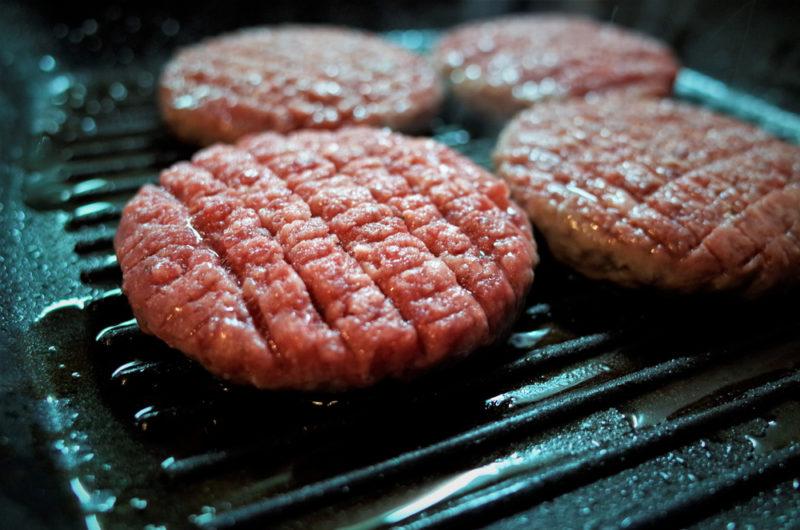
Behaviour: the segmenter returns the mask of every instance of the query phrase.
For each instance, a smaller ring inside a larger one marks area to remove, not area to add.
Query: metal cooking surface
[[[140,333],[119,287],[120,273],[110,246],[122,204],[143,183],[156,181],[159,169],[192,153],[165,134],[152,101],[156,70],[69,72],[44,64],[45,79],[24,164],[28,172],[21,193],[42,236],[36,259],[43,262],[67,248],[63,264],[52,260],[42,276],[70,274],[76,279],[73,291],[46,295],[40,316],[25,338],[42,393],[39,405],[50,430],[37,434],[50,448],[87,527],[138,528],[148,525],[219,527],[325,527],[349,525],[364,529],[394,524],[411,528],[492,524],[505,528],[694,525],[713,528],[733,523],[792,527],[800,522],[800,400],[800,327],[788,293],[754,303],[723,297],[671,297],[647,291],[629,291],[578,277],[544,254],[526,309],[507,341],[479,353],[467,361],[408,384],[387,383],[373,389],[338,395],[260,392],[223,383],[153,338]],[[678,81],[677,94],[759,122],[789,139],[800,140],[800,120],[687,69]],[[494,136],[450,107],[432,127],[433,136],[487,165]],[[388,38],[424,51],[435,32],[391,32]]]

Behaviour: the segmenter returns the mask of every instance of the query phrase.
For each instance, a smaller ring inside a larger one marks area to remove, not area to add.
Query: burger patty
[[[534,103],[549,99],[560,99],[592,93],[615,92],[630,95],[669,95],[679,65],[669,49],[648,37],[609,25],[574,17],[547,15],[535,15],[500,19],[461,26],[445,35],[434,52],[435,65],[450,81],[455,94],[469,107],[486,116],[504,120]]]
[[[590,101],[576,100],[538,105],[519,114],[502,134],[494,156],[499,174],[507,180],[514,196],[544,235],[555,256],[590,277],[608,279],[627,286],[646,285],[683,291],[741,290],[753,296],[783,284],[797,283],[800,276],[800,148],[780,141],[747,124],[687,104],[665,100],[606,97]]]
[[[348,124],[378,125],[406,131],[421,129],[437,111],[442,97],[442,89],[436,73],[426,60],[370,34],[348,29],[319,26],[281,26],[254,28],[210,39],[182,50],[167,64],[160,81],[160,107],[166,123],[183,140],[204,145],[219,141],[232,142],[247,134],[269,130],[284,133],[304,128],[335,129]]]
[[[156,335],[224,378],[265,388],[336,389],[368,385],[384,377],[402,377],[489,343],[507,330],[521,305],[532,281],[537,254],[525,213],[510,201],[506,185],[460,155],[431,140],[409,138],[385,130],[354,128],[337,132],[309,131],[286,136],[267,133],[243,139],[237,146],[212,146],[161,173],[161,187],[145,186],[126,207],[114,243],[123,274],[123,288],[143,331]]]

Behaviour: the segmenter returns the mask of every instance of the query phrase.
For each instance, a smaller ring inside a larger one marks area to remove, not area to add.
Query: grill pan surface
[[[152,96],[164,47],[197,37],[170,16],[139,18],[112,9],[103,14],[103,23],[46,26],[23,7],[8,7],[2,60],[13,74],[0,84],[3,195],[2,328],[0,435],[0,510],[8,527],[125,528],[354,527],[364,529],[394,525],[412,528],[492,525],[497,528],[568,527],[797,527],[800,523],[800,320],[792,292],[750,303],[720,296],[683,298],[623,289],[581,278],[544,255],[525,311],[509,338],[463,363],[408,384],[389,383],[367,390],[338,395],[259,392],[223,383],[138,329],[119,287],[120,276],[111,243],[122,205],[141,184],[157,180],[159,169],[191,154],[191,149],[172,140],[159,122]],[[676,84],[676,95],[755,122],[793,142],[800,141],[800,118],[695,70],[683,69]],[[432,125],[431,135],[487,166],[495,134],[451,104]],[[387,31],[386,37],[423,54],[439,34],[428,30]],[[44,44],[55,37],[66,48],[86,46],[85,62],[63,60]],[[113,60],[91,62],[111,47]],[[158,30],[141,37],[149,24]]]

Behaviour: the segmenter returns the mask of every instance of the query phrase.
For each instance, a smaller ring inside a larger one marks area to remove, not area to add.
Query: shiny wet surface
[[[452,524],[479,507],[481,516],[469,522],[525,527],[532,521],[553,525],[613,525],[658,516],[664,504],[686,493],[707,494],[721,477],[796,449],[798,437],[794,377],[800,353],[792,292],[753,304],[725,298],[673,298],[650,292],[632,292],[585,280],[555,263],[546,252],[525,311],[509,337],[468,360],[407,384],[395,383],[344,395],[268,393],[233,386],[216,379],[157,340],[140,333],[118,288],[119,272],[110,247],[119,209],[132,190],[188,149],[163,136],[150,102],[153,74],[134,71],[125,81],[66,78],[53,84],[53,107],[64,111],[64,121],[34,137],[25,189],[16,191],[31,208],[14,224],[40,268],[28,268],[17,276],[45,293],[19,302],[39,316],[23,338],[38,384],[33,395],[47,428],[36,436],[58,463],[65,489],[88,527],[140,528],[146,525],[267,526],[306,527],[408,525],[415,527]],[[798,515],[796,477],[776,475],[775,482],[715,506],[718,513],[698,513],[695,522],[708,526],[753,515],[723,511],[733,503],[790,520]],[[486,165],[493,138],[452,110],[431,127],[438,138]],[[761,388],[767,397],[707,424],[700,415],[746,398]],[[676,438],[667,429],[700,418]]]

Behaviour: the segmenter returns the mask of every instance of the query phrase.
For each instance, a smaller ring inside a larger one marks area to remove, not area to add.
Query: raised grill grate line
[[[126,113],[123,119],[117,119],[113,121],[98,121],[93,132],[89,133],[72,131],[65,128],[51,135],[55,141],[65,145],[69,145],[78,142],[95,141],[101,139],[109,139],[135,135],[149,134],[154,135],[163,133],[161,122],[155,116],[143,117],[130,116]]]
[[[158,173],[146,173],[135,177],[118,178],[110,180],[99,178],[83,181],[79,183],[61,187],[62,192],[51,206],[56,207],[61,207],[73,201],[79,202],[96,200],[124,194],[128,195],[137,191],[142,185],[157,182]]]
[[[74,230],[82,227],[101,223],[109,221],[118,222],[123,208],[122,206],[114,203],[102,201],[82,205],[75,209],[68,219],[66,225],[67,230]],[[113,234],[106,237],[110,240],[113,240]],[[76,243],[76,251],[80,243]]]
[[[121,271],[118,264],[117,259],[115,254],[112,254],[99,258],[97,265],[85,268],[80,273],[80,279],[85,283],[89,283],[105,281],[112,281],[118,284],[121,283]]]
[[[532,350],[529,354],[509,363],[492,368],[485,377],[454,377],[455,382],[440,381],[438,385],[420,387],[410,396],[390,396],[381,399],[381,407],[389,411],[395,407],[410,408],[432,402],[441,403],[457,402],[461,396],[494,390],[505,392],[511,383],[536,373],[588,357],[594,352],[605,353],[608,345],[621,342],[620,335],[594,334]],[[190,475],[206,474],[224,466],[228,469],[242,462],[254,459],[265,453],[263,440],[244,446],[234,446],[201,453],[181,458],[171,457],[162,464],[162,471],[171,479],[185,478]],[[335,424],[319,423],[312,428],[305,428],[300,432],[291,432],[283,437],[276,450],[287,449],[294,450],[302,444],[329,443],[332,428],[357,422],[368,415],[374,408],[355,406],[342,410],[336,418]],[[700,368],[712,362],[736,354],[730,351],[723,351],[708,355],[688,356],[673,361],[678,363],[693,362],[695,367]],[[656,367],[652,366],[639,372],[629,373],[605,384],[613,385],[617,381],[625,381],[639,373],[643,373]],[[570,390],[558,395],[567,398],[591,389]],[[675,373],[676,378],[691,372],[691,368]],[[639,343],[627,340],[627,347],[632,347]]]
[[[756,463],[750,464],[736,472],[729,472],[721,477],[709,480],[709,484],[686,493],[666,504],[660,505],[659,509],[653,512],[641,513],[635,517],[627,518],[625,528],[636,529],[664,528],[668,521],[670,526],[684,526],[700,520],[709,515],[716,513],[740,500],[750,498],[758,492],[764,490],[796,475],[800,464],[800,445],[797,444],[784,448]]]
[[[61,171],[65,176],[65,182],[80,182],[97,177],[108,178],[114,178],[120,176],[128,176],[127,173],[144,172],[157,172],[157,168],[176,161],[179,157],[178,153],[173,152],[151,151],[128,153],[121,156],[111,156],[99,157],[89,160],[84,160],[66,163],[61,167]]]
[[[635,466],[668,451],[683,442],[697,439],[704,432],[736,423],[757,414],[760,408],[790,395],[800,387],[800,374],[793,374],[749,390],[738,398],[723,404],[643,431],[617,447],[599,450],[593,454],[555,465],[537,474],[524,478],[514,478],[467,497],[456,505],[409,524],[407,528],[417,530],[447,526],[466,520],[473,524],[485,523],[513,512],[523,506],[530,506],[539,501],[553,497]],[[758,479],[778,480],[784,475],[775,473],[784,471],[782,466],[800,459],[800,449],[795,449],[767,464],[755,465],[743,471],[727,475],[710,486],[705,493],[710,501]],[[688,494],[663,510],[663,515],[669,518],[677,510],[702,502],[693,494]],[[644,516],[640,523],[644,526],[657,523],[662,512]],[[698,491],[698,497],[704,494]]]
[[[87,163],[96,158],[104,158],[110,155],[134,156],[138,154],[144,154],[155,149],[159,154],[163,151],[157,143],[164,140],[163,135],[147,134],[141,135],[131,135],[109,139],[100,139],[78,143],[68,143],[63,152],[71,162]]]
[[[434,465],[439,457],[446,453],[451,458],[460,451],[474,451],[489,442],[496,442],[533,425],[540,426],[587,408],[597,408],[614,399],[688,373],[710,362],[714,357],[709,355],[676,358],[606,382],[596,386],[578,390],[548,399],[535,406],[420,449],[410,451],[391,459],[332,477],[271,498],[265,499],[221,514],[199,525],[203,528],[231,528],[244,523],[258,523],[271,518],[282,517],[336,498],[365,486],[374,481],[414,470],[424,464]]]
[[[107,347],[112,347],[112,343],[120,342],[129,340],[133,338],[137,335],[141,335],[141,331],[134,317],[130,319],[104,328],[96,335],[96,341],[101,344]]]
[[[106,251],[106,252],[113,249],[113,237],[101,236],[95,238],[77,241],[73,248],[77,254],[89,254],[95,252]]]
[[[565,363],[584,357],[610,343],[611,334],[593,334],[532,350],[529,354],[511,363],[497,367],[483,378],[457,379],[449,384],[443,380],[441,385],[423,388],[412,396],[403,395],[387,401],[382,401],[383,406],[392,405],[414,406],[433,400],[455,400],[462,395],[476,390],[508,383],[543,367],[559,363]],[[196,474],[209,472],[224,465],[229,466],[254,455],[264,453],[264,442],[251,445],[203,453],[183,458],[169,458],[162,465],[163,470],[167,476],[174,479]],[[322,425],[312,431],[304,429],[293,435],[285,436],[281,442],[285,447],[296,447],[301,440],[310,437],[324,439],[333,425]],[[335,421],[336,426],[355,421],[373,408],[368,405],[366,410],[359,408],[346,412],[347,416],[338,416]]]

